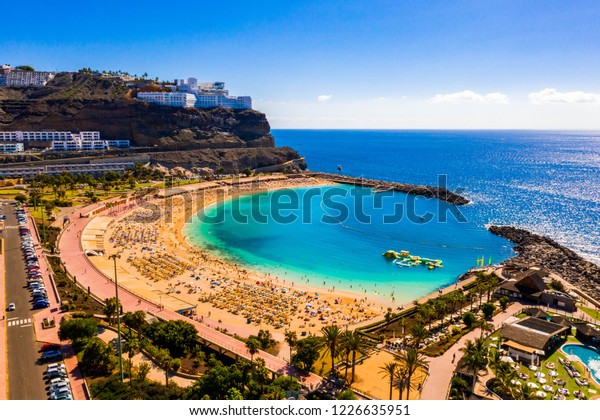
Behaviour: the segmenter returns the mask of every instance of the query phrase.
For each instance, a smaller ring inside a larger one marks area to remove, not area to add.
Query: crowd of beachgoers
[[[251,272],[205,249],[199,248],[187,243],[181,231],[189,215],[184,206],[189,205],[187,198],[177,196],[166,200],[156,200],[151,209],[140,208],[115,219],[106,232],[107,246],[111,252],[119,252],[123,257],[118,263],[139,278],[141,285],[146,285],[150,291],[176,295],[180,299],[200,305],[209,305],[212,317],[242,324],[255,324],[277,328],[296,328],[303,332],[316,332],[325,324],[349,325],[370,320],[382,312],[381,305],[362,296],[329,291],[293,283],[267,273]],[[310,178],[277,180],[261,183],[261,190],[273,189],[303,185],[319,185],[319,181]],[[201,202],[193,205],[206,206],[224,197],[224,192],[213,189],[202,191]],[[256,185],[237,185],[234,191],[225,191],[225,197],[255,191]]]

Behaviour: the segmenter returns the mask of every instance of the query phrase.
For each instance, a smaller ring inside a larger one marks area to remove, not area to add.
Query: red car
[[[61,345],[59,344],[50,343],[46,343],[41,347],[40,352],[44,352],[52,350],[59,350],[61,349]]]

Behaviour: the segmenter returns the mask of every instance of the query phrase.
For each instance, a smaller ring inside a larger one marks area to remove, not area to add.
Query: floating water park
[[[434,259],[411,255],[408,251],[404,250],[398,251],[389,250],[382,254],[385,258],[389,259],[393,259],[393,263],[400,267],[410,267],[422,265],[427,266],[430,271],[436,268],[443,268],[442,260],[438,259]]]

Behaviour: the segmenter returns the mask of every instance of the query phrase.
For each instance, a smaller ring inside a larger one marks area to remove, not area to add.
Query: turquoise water
[[[337,172],[338,165],[342,166],[343,174],[422,185],[436,185],[440,174],[447,174],[449,189],[464,188],[464,194],[476,204],[463,210],[470,223],[483,227],[489,223],[515,225],[549,237],[572,249],[590,261],[600,264],[600,132],[497,130],[273,130],[277,145],[292,147],[305,157],[309,168],[314,171]]]
[[[192,243],[215,250],[224,256],[263,272],[267,272],[301,284],[364,293],[400,304],[406,303],[456,281],[459,275],[475,265],[477,259],[484,255],[487,263],[490,256],[493,262],[499,262],[513,255],[510,242],[491,234],[481,227],[460,221],[456,215],[460,209],[437,200],[400,193],[372,195],[370,189],[343,186],[302,188],[244,196],[208,207],[204,212],[192,218],[184,229],[184,234]],[[444,268],[429,270],[424,266],[401,268],[381,256],[388,249],[409,251],[412,255],[443,260]],[[294,210],[281,210],[279,216],[296,218],[284,223],[278,219],[273,203],[290,203],[290,194],[295,194],[299,203]],[[403,209],[414,208],[414,216],[408,211],[393,211],[401,205]],[[384,218],[394,214],[401,216],[400,220],[391,221]],[[249,215],[248,220],[240,220]]]
[[[577,356],[588,368],[598,384],[600,384],[600,352],[591,347],[584,346],[571,344],[567,344],[562,347],[562,350],[567,354],[571,354]]]

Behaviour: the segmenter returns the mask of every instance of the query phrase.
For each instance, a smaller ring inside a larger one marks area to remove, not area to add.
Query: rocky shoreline
[[[512,264],[520,266],[539,266],[555,272],[567,281],[597,300],[600,299],[600,266],[586,260],[571,250],[546,237],[532,233],[526,230],[508,226],[490,226],[489,231],[516,244],[514,248],[518,255],[506,261],[505,264]]]
[[[308,175],[318,176],[320,178],[343,184],[356,185],[373,188],[377,191],[385,191],[389,190],[439,199],[457,206],[469,204],[470,202],[467,198],[441,187],[424,186],[376,180],[340,175],[318,172],[307,172]]]

